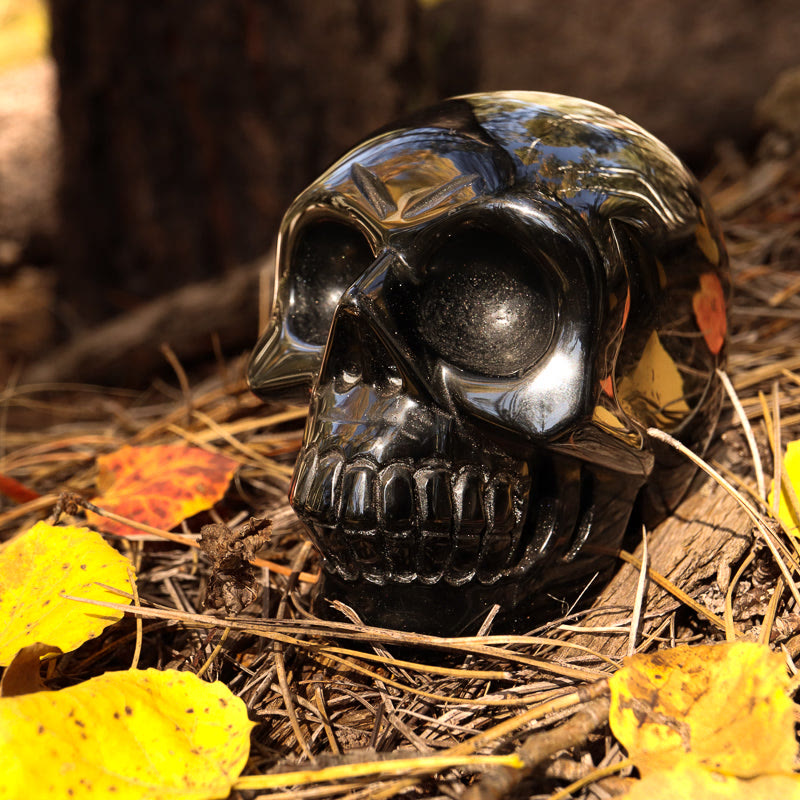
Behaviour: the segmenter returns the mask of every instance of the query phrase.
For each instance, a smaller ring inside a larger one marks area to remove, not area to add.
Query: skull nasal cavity
[[[380,394],[394,394],[407,387],[407,383],[399,366],[386,347],[364,321],[354,314],[345,311],[339,313],[336,317],[331,336],[331,340],[320,377],[320,384],[333,383],[335,389],[340,392],[346,391],[358,382],[372,387]]]
[[[441,360],[482,375],[506,376],[525,371],[544,355],[552,340],[556,319],[554,282],[544,265],[531,257],[512,242],[494,232],[472,229],[460,233],[444,244],[434,255],[428,265],[427,278],[421,287],[418,307],[417,328],[421,338]]]

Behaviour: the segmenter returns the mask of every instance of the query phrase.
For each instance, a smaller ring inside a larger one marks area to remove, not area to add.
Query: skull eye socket
[[[325,344],[336,307],[342,295],[375,258],[364,234],[350,226],[336,221],[326,220],[309,224],[297,235],[288,271],[289,297],[287,323],[293,335],[306,343],[319,346]]]
[[[449,363],[478,374],[498,377],[514,375],[530,367],[547,352],[552,340],[557,314],[554,290],[545,268],[511,241],[495,232],[478,229],[468,229],[451,238],[435,252],[429,263],[427,278],[420,288],[416,325],[419,336],[438,357]]]

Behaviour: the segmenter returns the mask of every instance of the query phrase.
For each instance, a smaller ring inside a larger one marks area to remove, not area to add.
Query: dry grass
[[[262,559],[261,596],[234,620],[200,613],[209,567],[197,549],[147,536],[136,542],[118,542],[136,564],[142,632],[131,617],[60,661],[54,685],[68,685],[105,670],[130,666],[139,639],[138,665],[189,669],[223,681],[244,700],[257,722],[247,775],[234,796],[279,798],[390,797],[400,792],[488,800],[521,790],[524,796],[545,797],[576,781],[575,796],[589,796],[579,783],[592,775],[594,796],[613,796],[625,780],[613,774],[626,767],[620,750],[601,730],[607,719],[607,678],[618,662],[565,641],[562,633],[581,618],[559,621],[529,636],[492,636],[490,619],[482,636],[443,639],[315,619],[308,610],[318,564],[285,501],[288,479],[300,443],[302,410],[256,402],[242,382],[240,361],[214,377],[197,384],[181,377],[182,389],[160,384],[144,394],[76,386],[6,387],[0,406],[0,472],[42,496],[23,503],[0,500],[0,532],[5,539],[49,514],[62,491],[93,495],[96,457],[125,445],[181,441],[226,452],[243,464],[227,497],[207,519],[194,520],[182,535],[196,533],[201,522],[218,521],[234,527],[253,515],[271,517],[275,532]],[[731,583],[722,618],[653,573],[683,605],[670,619],[668,641],[722,640],[755,628],[760,639],[783,647],[790,662],[799,652],[798,544],[772,521],[764,494],[772,476],[782,479],[781,451],[800,431],[800,157],[748,167],[729,152],[706,182],[720,212],[732,257],[735,287],[728,372],[739,413],[727,409],[719,433],[724,445],[717,468],[739,496],[761,537]],[[743,621],[742,591],[758,582],[768,585],[763,605]],[[655,649],[664,637],[636,641],[637,620],[647,609],[622,609],[632,623],[631,648]]]

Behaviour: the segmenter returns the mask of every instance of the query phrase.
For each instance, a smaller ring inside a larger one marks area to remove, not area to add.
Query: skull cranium
[[[496,93],[455,98],[382,130],[345,155],[295,200],[283,220],[279,242],[274,319],[255,350],[249,368],[250,385],[260,394],[313,383],[309,419],[289,498],[324,557],[325,596],[347,600],[367,622],[441,633],[463,631],[495,603],[520,614],[539,610],[546,595],[564,597],[610,566],[643,485],[648,508],[668,509],[683,492],[692,473],[645,434],[655,424],[700,450],[710,438],[721,400],[716,370],[724,360],[726,255],[712,216],[693,178],[667,147],[625,118],[585,101],[542,93]]]

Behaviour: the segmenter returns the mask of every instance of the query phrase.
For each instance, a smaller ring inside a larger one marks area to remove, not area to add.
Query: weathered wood
[[[268,281],[272,276],[275,262],[270,258],[259,264],[241,268],[219,279],[189,285],[162,296],[79,335],[30,366],[22,375],[22,383],[84,382],[133,387],[147,385],[154,376],[165,371],[166,361],[160,345],[167,343],[182,363],[190,363],[194,359],[207,358],[213,350],[213,337],[218,337],[223,352],[229,356],[251,349],[258,335],[259,291],[262,271]]]
[[[679,506],[675,513],[660,524],[648,537],[650,568],[668,578],[682,590],[692,596],[716,580],[722,593],[726,591],[730,580],[731,566],[739,562],[753,541],[751,523],[739,505],[715,482],[707,480]],[[583,624],[590,628],[614,626],[631,619],[640,571],[625,562],[594,603],[593,612]],[[647,587],[645,611],[646,619],[642,627],[643,635],[654,630],[681,604],[672,595],[650,580]],[[628,646],[628,636],[617,633],[596,632],[569,635],[570,640],[613,657],[624,655]],[[634,553],[641,560],[643,553],[641,543]]]

